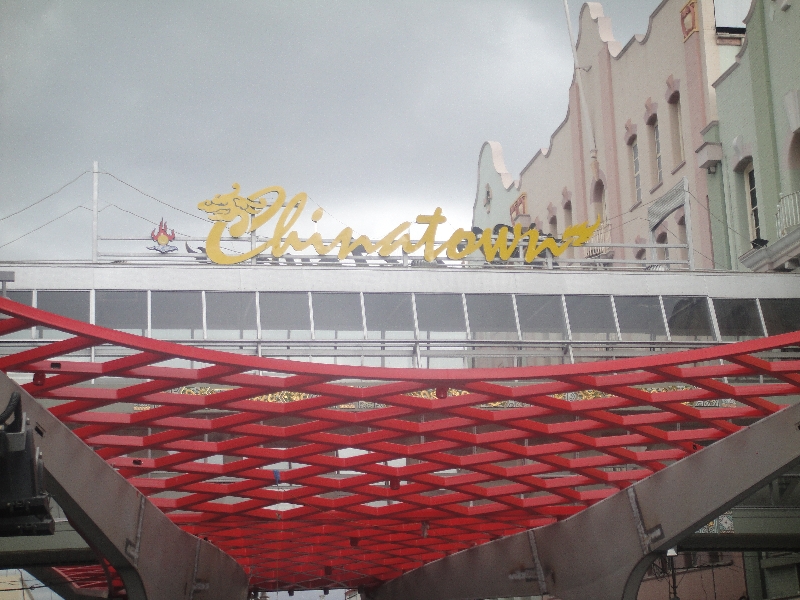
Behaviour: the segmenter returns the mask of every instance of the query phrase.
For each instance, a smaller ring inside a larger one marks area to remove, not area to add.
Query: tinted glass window
[[[207,334],[209,339],[255,339],[257,326],[256,315],[256,292],[206,292],[206,318]]]
[[[764,335],[755,299],[714,299],[713,302],[721,337],[725,341],[731,341],[754,338]]]
[[[88,291],[38,291],[37,296],[37,307],[41,309],[55,314],[85,322],[89,322],[90,306],[90,295]],[[67,338],[68,334],[54,330],[37,327],[38,337],[54,339]]]
[[[466,294],[467,310],[471,332],[474,337],[492,339],[517,339],[517,330],[512,298],[509,294]]]
[[[800,299],[794,298],[788,299],[760,299],[760,303],[766,326],[768,335],[775,335],[800,330]]]
[[[89,322],[90,304],[90,295],[88,291],[39,291],[37,295],[37,305],[40,309],[69,318],[87,322]]]
[[[201,291],[152,291],[151,296],[151,311],[152,336],[161,339],[202,339],[203,320]]]
[[[21,304],[32,306],[32,299],[33,293],[29,290],[8,290],[7,293],[8,299]],[[12,333],[7,334],[3,337],[6,339],[32,339],[31,327],[26,329]],[[0,319],[9,318],[5,315],[0,315]]]
[[[516,295],[516,302],[523,339],[567,339],[567,332],[561,296],[551,295],[538,296],[526,295]]]
[[[96,290],[95,295],[95,313],[96,323],[101,326],[124,331],[145,336],[147,328],[147,291],[128,291]]]
[[[610,296],[566,296],[566,302],[569,322],[573,340],[617,339],[617,333],[612,310]]]
[[[356,293],[312,293],[312,299],[314,314],[314,330],[316,339],[335,338],[357,339],[363,338],[363,324],[362,320],[360,295]]]
[[[266,339],[310,339],[311,335],[310,315],[308,294],[304,292],[261,292],[259,301],[261,317],[262,336]]]
[[[369,337],[379,338],[383,337],[392,338],[414,338],[414,326],[411,293],[387,294],[375,293],[377,294],[365,293],[364,298],[364,305],[366,321]]]
[[[420,336],[435,335],[439,333],[448,333],[447,337],[466,337],[466,324],[464,314],[462,298],[460,294],[416,294],[415,296]],[[464,334],[459,336],[452,334]]]
[[[660,340],[666,340],[667,336],[658,296],[615,296],[614,298],[621,335],[623,340],[639,341]]]
[[[29,306],[32,306],[32,291],[28,290],[8,290],[7,293],[8,299],[9,299],[15,302]]]
[[[662,298],[672,341],[714,341],[714,336],[706,297],[687,297],[665,296]]]

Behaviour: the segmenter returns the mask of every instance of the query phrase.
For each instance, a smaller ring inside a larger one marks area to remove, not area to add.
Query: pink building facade
[[[715,226],[709,212],[706,173],[695,152],[703,145],[703,129],[717,118],[713,82],[732,63],[743,38],[737,31],[718,32],[715,26],[713,0],[664,0],[651,15],[647,34],[635,36],[624,46],[613,38],[611,18],[605,16],[599,3],[585,3],[581,11],[577,45],[578,67],[570,89],[568,115],[552,135],[549,147],[536,153],[516,180],[505,170],[500,144],[486,141],[480,152],[478,185],[473,215],[473,226],[483,228],[519,222],[559,238],[570,224],[601,221],[593,241],[600,247],[568,250],[566,257],[640,261],[644,267],[649,259],[682,259],[700,269],[725,268],[714,259],[711,240]],[[669,251],[642,247],[653,243],[689,245]],[[582,106],[577,77],[581,76],[586,106]]]

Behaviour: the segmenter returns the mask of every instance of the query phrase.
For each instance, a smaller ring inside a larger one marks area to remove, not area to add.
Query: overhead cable
[[[102,171],[100,174],[107,175],[126,186],[134,190],[144,196],[154,200],[159,203],[184,214],[205,222],[208,222],[205,218],[189,212],[170,204],[145,192],[131,184],[106,171]]]
[[[22,239],[27,236],[66,216],[80,208],[84,208],[86,210],[91,210],[86,207],[79,204],[70,210],[38,227],[37,227],[18,237],[10,241],[0,245],[0,249]]]
[[[76,177],[53,192],[42,198],[17,211],[3,217],[0,217],[0,221],[2,221],[12,217],[25,211],[55,195],[70,185],[74,183],[84,175],[91,171],[84,171]]]

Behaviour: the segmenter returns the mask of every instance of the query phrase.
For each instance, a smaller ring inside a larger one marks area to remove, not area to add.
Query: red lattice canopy
[[[222,547],[248,570],[253,589],[314,589],[373,585],[470,546],[567,517],[760,418],[778,410],[800,392],[800,363],[789,350],[800,342],[800,332],[717,347],[614,361],[511,369],[440,370],[351,367],[269,359],[179,345],[92,326],[0,299],[0,330],[7,355],[0,359],[2,371],[34,376],[23,386],[181,527]],[[15,339],[15,333],[40,326],[44,337],[37,341]]]

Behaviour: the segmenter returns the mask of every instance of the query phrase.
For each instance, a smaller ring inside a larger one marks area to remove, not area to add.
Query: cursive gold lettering
[[[586,243],[600,224],[599,220],[590,227],[586,222],[566,228],[561,242],[549,236],[539,243],[539,233],[535,228],[523,232],[520,224],[514,224],[512,240],[508,240],[509,227],[500,227],[495,239],[491,228],[484,229],[480,235],[458,228],[449,239],[437,247],[435,240],[438,226],[448,221],[438,206],[431,215],[418,215],[415,223],[428,225],[419,240],[413,243],[408,232],[411,222],[403,222],[375,243],[363,234],[353,241],[353,230],[345,226],[328,245],[317,232],[303,240],[293,228],[305,209],[308,198],[302,191],[287,202],[285,190],[279,186],[265,188],[247,197],[241,197],[239,184],[234,183],[232,192],[199,203],[198,208],[206,212],[213,224],[206,241],[206,254],[213,262],[226,265],[241,263],[269,250],[275,258],[283,256],[290,247],[299,253],[312,246],[318,255],[327,255],[338,247],[338,259],[343,260],[359,247],[363,247],[365,253],[388,257],[400,247],[407,255],[422,249],[424,259],[431,263],[444,252],[452,260],[462,259],[481,249],[487,261],[492,261],[497,257],[504,261],[509,260],[517,250],[521,252],[527,239],[523,262],[530,263],[546,250],[559,257],[569,246],[575,247]],[[229,255],[222,251],[221,242],[226,229],[236,239],[247,233],[254,233],[277,216],[272,237],[245,253]],[[322,218],[323,210],[317,207],[310,219],[316,223]],[[267,203],[266,196],[276,194],[275,201]]]

